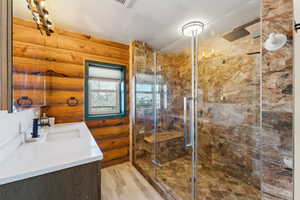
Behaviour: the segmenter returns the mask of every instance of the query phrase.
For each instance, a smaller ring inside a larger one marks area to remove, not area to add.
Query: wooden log
[[[47,81],[45,76],[37,75],[32,75],[20,73],[13,73],[13,88],[16,89],[26,89],[39,90],[43,90],[47,88],[46,83]]]
[[[89,54],[74,51],[70,50],[59,49],[51,47],[47,47],[45,46],[22,42],[17,41],[13,41],[13,56],[33,58],[51,61],[63,62],[68,63],[74,64],[83,65],[85,64],[85,60],[91,60],[101,62],[116,64],[124,65],[128,66],[128,60],[119,59],[115,58],[111,58],[102,56],[97,56]]]
[[[108,167],[119,164],[129,161],[129,158],[126,154],[126,156],[112,160],[107,161],[102,163],[101,165],[102,169]]]
[[[104,156],[103,162],[104,160],[104,162],[120,158],[127,156],[128,158],[129,152],[129,147],[122,147],[124,148],[114,149],[109,151],[105,151],[103,152]]]
[[[21,73],[37,73],[39,72],[45,74],[56,74],[57,76],[76,77],[80,78],[84,77],[84,66],[82,65],[71,64],[67,63],[63,63],[37,59],[21,57],[18,57],[14,56],[13,61],[13,68],[14,72]]]
[[[84,102],[84,95],[82,91],[73,91],[55,90],[48,90],[46,93],[46,104],[49,105],[66,104],[68,99],[71,97],[75,97],[78,101],[79,104],[83,104]]]
[[[20,98],[26,96],[30,98],[32,100],[33,104],[32,104],[33,106],[40,105],[45,105],[46,103],[46,91],[44,90],[25,90],[15,89],[13,92],[14,102],[15,102]]]
[[[100,147],[103,151],[107,151],[113,149],[125,147],[129,146],[129,137],[127,136],[123,137],[119,137],[110,139],[102,140],[97,140],[97,142]]]
[[[47,116],[58,118],[73,118],[75,117],[82,118],[83,114],[83,104],[79,104],[79,105],[71,107],[72,106],[64,105],[59,105],[47,106],[43,108],[43,112],[45,112],[49,115]]]
[[[129,118],[127,117],[122,117],[124,118],[108,119],[102,120],[98,120],[86,121],[87,126],[91,129],[94,128],[104,127],[113,126],[124,125],[129,123]]]
[[[129,45],[104,39],[99,37],[93,37],[89,35],[78,33],[73,32],[65,30],[58,28],[54,28],[55,32],[56,33],[60,35],[66,36],[79,39],[86,41],[89,41],[101,44],[106,44],[104,45],[110,46],[121,49],[128,50],[129,50]],[[17,25],[22,25],[22,26],[34,29],[36,29],[36,27],[35,23],[15,17],[13,19],[13,23]]]
[[[121,125],[119,126],[106,127],[100,128],[96,128],[90,129],[94,137],[99,140],[104,139],[104,138],[115,137],[119,135],[128,135],[129,133],[129,126],[127,125]]]
[[[14,73],[13,76],[13,88],[16,89],[36,89],[57,90],[71,90],[83,91],[84,81],[82,78],[62,77],[51,76],[35,75],[19,73]]]
[[[70,117],[56,117],[55,119],[55,123],[59,124],[62,123],[70,123],[77,122],[81,122],[83,121],[83,117],[81,116],[74,116]]]
[[[23,96],[27,96],[32,99],[33,103],[33,105],[45,105],[49,106],[54,105],[63,105],[67,104],[67,99],[71,97],[75,97],[79,102],[79,104],[83,104],[83,95],[82,91],[73,91],[53,90],[45,90],[19,89],[15,89],[13,93],[14,94],[14,98],[15,100]]]
[[[53,77],[48,77],[47,81],[47,85],[50,90],[76,90],[83,91],[84,85],[84,79],[80,78],[59,77],[57,77],[51,76]]]
[[[127,50],[120,49],[102,44],[93,42],[86,40],[82,40],[72,37],[57,34],[57,33],[52,34],[51,37],[43,36],[37,30],[14,24],[13,29],[14,33],[13,34],[14,41],[17,41],[29,43],[55,48],[67,50],[71,50],[75,51],[94,55],[107,57],[120,59],[127,60],[129,56],[129,51]]]

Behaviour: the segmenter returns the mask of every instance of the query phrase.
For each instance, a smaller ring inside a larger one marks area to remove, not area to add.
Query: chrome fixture
[[[198,117],[197,113],[198,103],[198,52],[199,54],[198,45],[198,35],[202,33],[204,29],[205,24],[199,21],[192,21],[182,26],[182,34],[185,36],[191,37],[191,53],[192,57],[191,62],[192,75],[191,73],[192,86],[191,97],[184,97],[184,126],[185,146],[186,148],[191,147],[192,149],[192,161],[193,165],[192,174],[192,199],[195,200],[197,196],[197,178],[196,180],[197,172],[197,161],[198,135]],[[188,117],[188,105],[190,108],[191,112],[189,113],[190,117]],[[189,131],[187,124],[189,120]]]
[[[245,24],[235,28],[230,32],[224,35],[223,34],[223,38],[231,42],[232,42],[236,40],[240,39],[249,35],[250,35],[250,32],[245,28],[249,28],[247,27],[251,26],[260,22],[262,20],[259,18],[257,18]],[[254,39],[256,39],[260,37],[260,31],[257,31],[257,33],[255,33]]]
[[[191,116],[191,129],[190,133],[192,137],[191,144],[192,142],[192,161],[193,165],[192,174],[192,200],[196,200],[197,196],[197,178],[196,180],[197,172],[198,150],[198,116],[197,112],[198,104],[198,51],[198,39],[197,35],[203,32],[204,24],[200,22],[199,25],[192,26],[187,24],[186,33],[187,34],[191,33],[192,38],[191,39],[192,61],[192,85],[191,106],[191,111],[192,109]],[[202,24],[203,26],[200,25]]]
[[[158,94],[157,87],[158,84],[157,79],[157,53],[155,52],[153,56],[154,56],[154,68],[155,66],[154,73],[154,89],[152,94],[153,96],[153,104],[154,122],[153,135],[154,139],[153,148],[154,148],[154,152],[152,160],[152,162],[155,166],[162,167],[161,163],[159,159],[158,152],[159,154],[158,150],[159,146],[158,145],[158,133],[157,116],[157,97],[156,95]]]
[[[42,35],[43,34],[43,30],[49,37],[54,32],[51,27],[52,27],[52,23],[49,20],[49,13],[45,7],[46,0],[26,0],[28,4],[28,8],[31,12],[33,16],[33,20],[36,22],[37,26],[37,27],[40,31]]]
[[[297,33],[299,29],[300,31],[300,23],[295,23],[295,30]]]
[[[182,27],[182,34],[185,36],[191,37],[195,35],[197,35],[203,32],[205,24],[199,21],[192,21],[190,22],[189,22]]]
[[[126,8],[131,8],[135,2],[137,0],[114,0],[117,2],[121,4]]]
[[[192,147],[192,140],[194,136],[193,135],[193,131],[192,133],[193,127],[192,129],[193,124],[191,123],[191,119],[192,118],[188,117],[188,113],[192,111],[190,111],[191,107],[191,103],[192,99],[191,97],[184,97],[184,106],[183,104],[184,110],[183,128],[184,136],[184,142],[185,148],[189,148]]]

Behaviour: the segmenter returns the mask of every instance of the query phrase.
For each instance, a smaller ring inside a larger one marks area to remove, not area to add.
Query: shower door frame
[[[191,54],[192,58],[192,110],[192,116],[191,121],[192,127],[189,127],[193,130],[191,132],[192,134],[192,186],[192,200],[196,200],[197,196],[197,186],[198,178],[197,174],[198,152],[198,73],[198,35],[197,31],[193,31],[191,41],[192,45],[191,46],[192,50]]]
[[[190,132],[192,151],[192,176],[191,183],[192,181],[191,190],[191,200],[195,200],[197,196],[197,173],[198,151],[198,99],[198,35],[197,31],[194,31],[191,38],[191,67],[192,71],[191,75],[192,80],[191,103],[191,115]],[[135,107],[136,99],[136,69],[133,68],[134,59],[133,55],[130,55],[130,59],[131,71],[130,75],[131,79],[131,109],[132,107],[130,123],[131,124],[130,131],[132,144],[131,147],[131,161],[133,165],[161,195],[167,199],[177,199],[171,194],[166,192],[158,182],[154,180],[147,174],[136,164],[135,149],[135,139],[134,128],[136,117],[136,105]],[[158,146],[157,139],[158,141],[157,133],[157,109],[156,105],[157,89],[157,69],[158,71],[157,54],[155,50],[154,55],[154,88],[153,93],[154,100],[153,104],[154,118],[154,123],[153,136],[154,140],[153,149],[154,154],[153,156],[152,163],[155,167],[154,173],[156,178],[157,171],[156,167],[163,167],[160,163],[158,156]],[[131,45],[131,52],[135,51],[133,45]]]
[[[136,162],[135,145],[136,137],[134,127],[136,123],[136,104],[135,106],[136,100],[136,70],[134,67],[134,54],[133,52],[135,51],[133,41],[130,45],[130,61],[129,65],[130,65],[129,69],[130,83],[130,109],[131,107],[130,114],[130,158],[129,158],[131,163],[142,175],[160,194],[164,199],[175,200],[177,199],[171,194],[162,189],[162,186],[159,185],[158,182],[154,181],[151,176],[144,171]],[[156,75],[157,65],[154,66],[155,72]],[[156,56],[156,52],[155,51],[154,56]],[[154,149],[156,144],[154,144]],[[157,124],[154,126],[157,127]],[[156,107],[154,107],[155,109],[156,111]],[[156,88],[155,91],[153,92],[156,92]],[[156,62],[156,57],[155,60]]]

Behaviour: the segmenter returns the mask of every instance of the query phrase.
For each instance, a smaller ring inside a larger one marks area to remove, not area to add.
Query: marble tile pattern
[[[228,175],[227,173],[222,170],[218,170],[204,167],[200,165],[198,167],[198,188],[197,186],[198,191],[197,200],[260,200],[260,190],[252,185],[250,185],[239,179]],[[177,159],[167,163],[161,168],[156,168],[156,177],[152,179],[159,185],[160,185],[164,192],[170,194],[170,197],[165,199],[172,200],[174,199],[179,200],[191,200],[191,179],[192,175],[191,170],[191,157],[187,155],[187,156]],[[154,170],[149,158],[145,156],[137,161],[137,164],[148,174],[154,176]]]
[[[293,99],[293,14],[293,0],[262,0],[262,38],[264,42],[271,32],[286,34],[288,37],[288,42],[284,47],[277,51],[268,51],[263,48],[262,55],[262,127],[262,154],[261,158],[262,162],[261,177],[262,192],[267,200],[280,199],[289,200],[293,199],[293,170],[291,166],[287,165],[286,160],[293,162],[293,108],[294,104]]]

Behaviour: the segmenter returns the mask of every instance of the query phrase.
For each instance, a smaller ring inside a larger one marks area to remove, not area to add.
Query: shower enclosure
[[[136,167],[166,199],[187,200],[256,200],[263,199],[262,184],[262,159],[265,155],[263,151],[267,137],[262,131],[262,107],[261,30],[260,1],[258,0],[239,8],[206,26],[207,30],[200,34],[196,33],[189,38],[184,38],[189,45],[174,52],[163,50],[155,50],[143,42],[136,41],[132,43],[133,67],[133,117],[133,162]],[[232,18],[240,18],[239,23]]]

